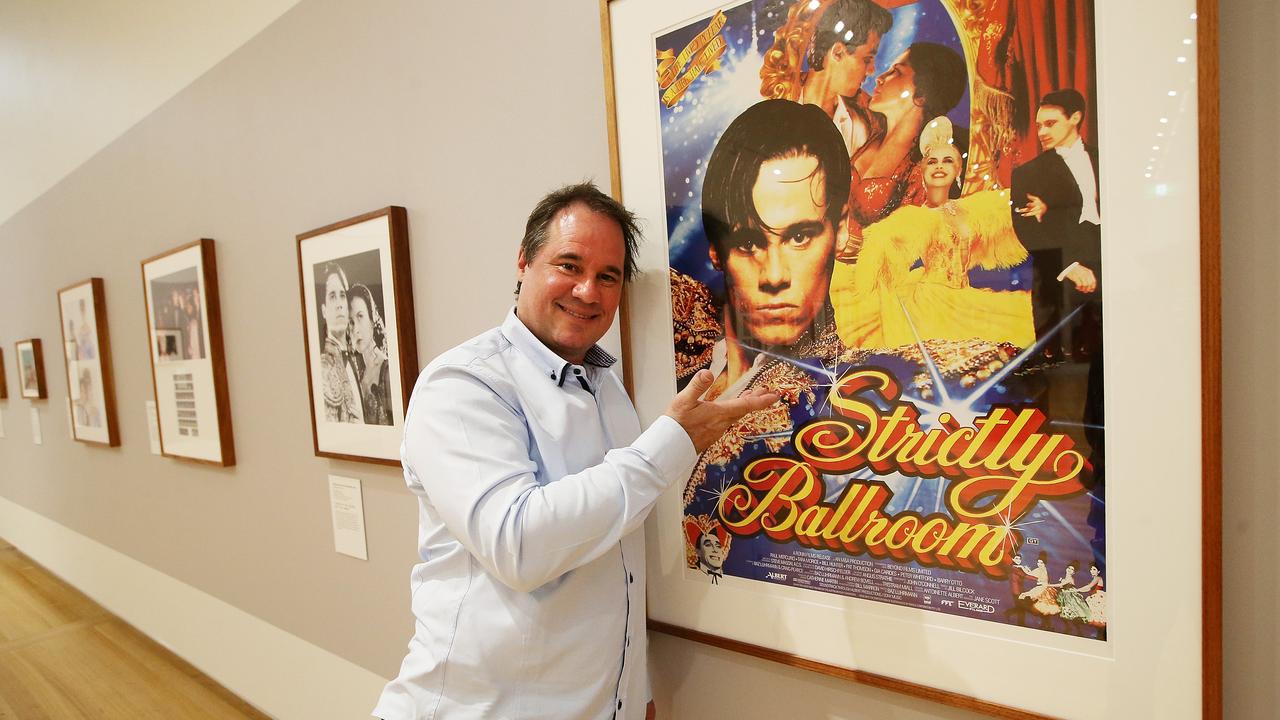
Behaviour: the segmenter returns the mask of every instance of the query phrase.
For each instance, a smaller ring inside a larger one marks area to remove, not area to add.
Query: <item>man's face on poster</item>
[[[802,155],[764,161],[752,189],[752,201],[763,226],[750,225],[735,229],[723,244],[723,251],[711,250],[712,263],[725,274],[730,318],[741,341],[758,346],[786,349],[805,337],[820,312],[826,307],[835,253],[836,230],[828,217],[825,176],[814,156]]]
[[[1044,105],[1037,110],[1036,119],[1037,136],[1044,151],[1072,145],[1078,136],[1078,127],[1081,120],[1081,114],[1077,112],[1068,117],[1062,108],[1050,105]]]
[[[866,41],[851,48],[837,41],[832,47],[827,63],[831,70],[833,86],[840,95],[847,97],[854,96],[867,78],[873,75],[875,70],[875,59],[878,52],[881,40],[880,34],[874,30],[870,30]]]
[[[718,572],[722,569],[725,561],[722,543],[717,536],[711,533],[705,533],[699,539],[697,550],[699,561],[704,565]]]

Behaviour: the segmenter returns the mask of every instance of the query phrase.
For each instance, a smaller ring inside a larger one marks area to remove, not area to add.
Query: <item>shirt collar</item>
[[[1060,146],[1055,149],[1058,154],[1065,157],[1068,154],[1077,154],[1085,152],[1085,150],[1082,138],[1078,137],[1074,143],[1068,146]]]
[[[568,362],[547,347],[536,337],[518,317],[514,307],[509,312],[501,328],[502,333],[513,346],[537,365],[549,379],[562,386],[566,377],[572,373],[573,363]],[[584,364],[607,369],[618,360],[597,345],[593,345],[585,354]]]

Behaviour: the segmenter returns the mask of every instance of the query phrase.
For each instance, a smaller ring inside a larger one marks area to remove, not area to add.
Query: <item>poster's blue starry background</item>
[[[723,277],[710,264],[700,213],[703,172],[716,140],[734,118],[752,104],[761,101],[759,75],[764,55],[773,44],[775,31],[785,22],[791,0],[754,0],[724,10],[727,21],[722,31],[727,47],[720,69],[698,78],[674,108],[659,104],[670,266],[706,284],[718,303],[723,299]],[[883,39],[876,59],[876,72],[863,86],[869,93],[874,87],[874,77],[885,71],[912,42],[927,41],[947,45],[963,55],[963,49],[952,19],[938,0],[925,0],[893,10],[893,27]],[[710,22],[707,17],[655,37],[655,49],[679,52]],[[971,114],[968,90],[949,115],[954,125],[968,127]]]

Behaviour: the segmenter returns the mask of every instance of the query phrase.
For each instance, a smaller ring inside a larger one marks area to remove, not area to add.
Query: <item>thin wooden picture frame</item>
[[[19,395],[26,399],[47,399],[47,383],[44,370],[44,363],[41,339],[36,338],[29,338],[15,342],[15,352],[17,359],[19,386]],[[24,370],[23,361],[23,350],[24,346],[28,348],[33,360],[33,367]]]
[[[0,400],[4,400],[8,399],[7,383],[6,372],[4,362],[3,349],[0,347]]]
[[[120,444],[114,377],[106,310],[104,280],[95,277],[61,288],[57,294],[63,343],[64,377],[68,384],[68,397],[72,403],[72,433],[75,440],[92,445],[116,447]],[[76,318],[67,316],[66,300],[75,300],[80,312],[79,327]],[[85,320],[91,313],[93,321]],[[96,427],[102,430],[98,433],[93,432]],[[79,296],[72,299],[73,292]]]
[[[1198,170],[1180,201],[1199,200],[1190,226],[1195,236],[1181,238],[1179,248],[1198,247],[1170,262],[1181,277],[1191,280],[1189,293],[1174,291],[1180,301],[1199,306],[1195,342],[1177,345],[1180,359],[1196,358],[1181,376],[1196,380],[1199,411],[1177,429],[1191,447],[1185,455],[1195,458],[1179,475],[1181,491],[1198,495],[1194,522],[1196,529],[1153,563],[1173,574],[1182,572],[1186,557],[1197,558],[1192,571],[1200,582],[1183,607],[1195,613],[1199,623],[1176,628],[1188,652],[1174,676],[1142,677],[1151,683],[1127,684],[1128,699],[1106,695],[1087,714],[1101,717],[1126,702],[1172,703],[1171,696],[1197,699],[1162,717],[1222,717],[1221,485],[1221,346],[1218,73],[1218,12],[1216,3],[1190,0],[1172,6],[1152,0],[1130,8],[1129,13],[1164,19],[1167,25],[1189,18],[1194,28],[1165,32],[1178,46],[1167,59],[1184,65],[1192,55],[1194,100],[1182,107],[1197,122],[1182,143],[1198,153]],[[612,194],[633,209],[656,205],[646,194],[662,171],[652,169],[656,132],[635,90],[654,83],[653,37],[679,23],[742,3],[700,3],[661,15],[662,20],[648,25],[636,19],[644,13],[617,12],[633,0],[599,0]],[[674,636],[999,717],[1034,718],[1064,715],[1063,709],[948,687],[942,673],[933,681],[923,672],[908,680],[877,668],[902,666],[863,656],[858,663],[827,662],[807,655],[804,648],[788,648],[731,637],[696,611],[709,596],[681,592],[682,601],[694,608],[683,622],[654,617],[654,600],[674,589],[663,573],[682,563],[661,547],[668,533],[661,504],[650,519],[650,628]],[[622,307],[622,339],[627,377],[623,380],[645,421],[675,392],[662,361],[645,354],[648,346],[670,342],[670,317],[656,319],[645,308],[669,302],[664,263],[647,261],[641,269],[648,272],[630,288]],[[1108,52],[1113,74],[1099,73],[1100,92],[1114,96],[1122,84],[1115,68],[1124,68],[1125,26],[1099,28],[1100,58]],[[1135,631],[1110,638],[1129,660],[1153,652],[1154,642],[1138,642],[1159,632],[1148,618],[1138,618]],[[667,220],[660,213],[639,211],[648,224],[651,244],[657,244]],[[1108,158],[1103,181],[1111,182],[1128,158]],[[771,618],[778,607],[775,600],[762,595],[760,613]],[[1087,676],[1091,687],[1103,687],[1114,678]],[[1108,360],[1108,388],[1119,361]],[[909,0],[879,3],[890,7],[913,4]],[[1041,684],[1021,696],[1055,688]],[[1161,196],[1169,190],[1152,182],[1152,190]],[[1114,148],[1119,137],[1113,123],[1110,140]],[[1038,665],[1051,677],[1057,672],[1052,666]],[[924,629],[924,640],[935,637],[933,629]]]
[[[408,401],[419,369],[418,365],[407,213],[404,207],[389,206],[297,234],[297,266],[309,408],[312,424],[313,453],[319,457],[392,466],[399,466],[399,447]],[[343,327],[336,339],[331,328],[341,322]],[[329,283],[335,284],[331,299],[326,293]]]
[[[144,313],[148,336],[148,351],[159,424],[161,456],[222,467],[233,467],[236,461],[221,316],[214,240],[205,238],[172,249],[143,260],[140,264],[144,295]],[[183,330],[185,343],[175,342],[159,345],[158,325],[184,325]],[[152,288],[170,293],[170,298],[157,298]],[[210,434],[208,425],[210,420],[216,426]]]

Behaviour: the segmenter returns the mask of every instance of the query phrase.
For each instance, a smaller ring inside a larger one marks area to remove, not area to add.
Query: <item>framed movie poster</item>
[[[102,278],[91,278],[58,291],[58,296],[63,344],[64,367],[72,409],[72,435],[77,441],[114,447],[120,444],[116,417],[115,390],[111,363],[110,342],[107,328],[104,287]]]
[[[141,262],[152,372],[162,455],[228,467],[235,464],[235,458],[220,313],[214,240],[204,238]]]
[[[304,342],[315,455],[398,466],[405,410],[418,371],[406,213],[404,208],[391,206],[297,235]]]
[[[648,222],[649,237],[627,299],[628,382],[643,420],[652,420],[699,369],[714,373],[713,398],[762,387],[780,394],[780,403],[744,418],[703,454],[690,478],[663,498],[650,521],[650,623],[654,629],[1003,716],[1185,717],[1220,714],[1217,205],[1216,14],[1189,1],[1106,3],[1089,0],[742,0],[730,2],[607,0],[601,3],[615,193]],[[1080,679],[1090,693],[1060,692],[1063,678]]]
[[[44,371],[44,365],[41,339],[33,339],[17,341],[15,348],[17,356],[18,376],[21,397],[32,399],[47,399],[47,389]]]

